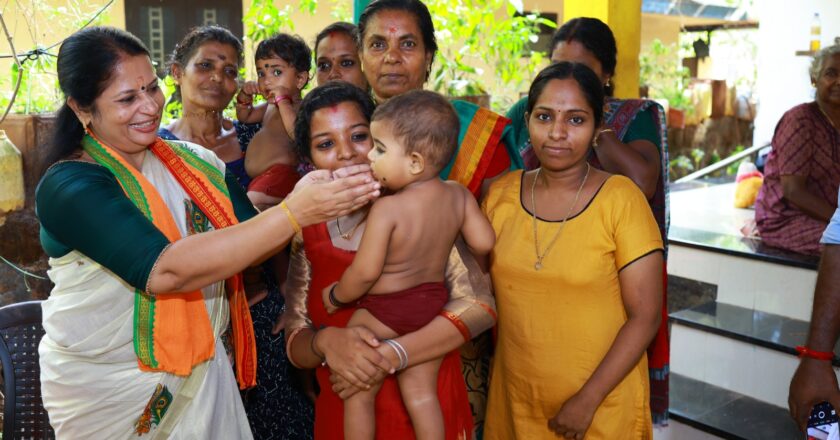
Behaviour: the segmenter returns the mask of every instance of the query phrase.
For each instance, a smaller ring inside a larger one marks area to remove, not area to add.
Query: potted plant
[[[668,104],[667,122],[669,127],[678,128],[685,128],[685,116],[693,113],[694,107],[691,98],[687,93],[687,88],[689,80],[689,73],[687,68],[680,65],[676,45],[666,45],[656,38],[647,49],[640,56],[640,81],[647,89],[649,98],[666,100]]]

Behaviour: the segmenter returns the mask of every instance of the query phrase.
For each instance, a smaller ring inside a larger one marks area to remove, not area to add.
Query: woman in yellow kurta
[[[542,70],[530,88],[527,118],[531,140],[542,167],[530,172],[513,172],[493,184],[483,206],[498,236],[491,258],[491,273],[496,292],[498,312],[498,342],[490,388],[486,430],[486,439],[532,439],[564,437],[578,439],[652,439],[645,350],[658,327],[662,280],[662,241],[653,216],[643,195],[630,179],[591,168],[585,160],[602,121],[602,88],[596,75],[582,64],[560,63]]]

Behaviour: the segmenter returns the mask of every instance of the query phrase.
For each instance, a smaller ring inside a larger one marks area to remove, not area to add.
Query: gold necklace
[[[543,268],[543,260],[556,242],[565,226],[566,222],[570,216],[579,199],[582,190],[588,177],[591,167],[587,161],[587,168],[584,176],[578,189],[573,202],[570,206],[566,215],[562,221],[560,227],[542,254],[540,254],[537,227],[537,211],[535,199],[535,189],[537,180],[541,171],[541,167],[537,169],[531,189],[532,213],[532,221],[536,260],[534,267],[537,272]]]
[[[339,235],[342,239],[349,241],[353,236],[359,227],[366,219],[367,213],[365,213],[351,230],[347,233],[343,233],[340,226],[340,217],[336,217],[336,224]]]

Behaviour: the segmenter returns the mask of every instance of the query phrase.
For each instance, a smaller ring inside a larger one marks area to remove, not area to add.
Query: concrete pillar
[[[639,86],[639,59],[641,35],[641,0],[566,0],[564,4],[563,19],[567,21],[577,17],[592,17],[597,18],[607,23],[613,32],[617,42],[618,58],[614,82],[615,86],[615,95],[619,98],[637,98]]]

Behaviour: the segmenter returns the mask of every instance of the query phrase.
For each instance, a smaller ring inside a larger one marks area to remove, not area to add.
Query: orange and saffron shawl
[[[195,366],[211,358],[215,350],[214,336],[201,291],[151,294],[136,288],[134,312],[134,347],[140,369],[144,371],[160,371],[182,376],[189,375]],[[158,138],[149,149],[169,170],[192,200],[209,219],[217,230],[238,224],[222,173],[216,168],[186,149]],[[96,162],[105,167],[115,176],[127,196],[144,215],[173,243],[182,238],[173,217],[159,193],[140,171],[130,165],[110,147],[89,133],[82,141],[83,148]],[[226,280],[235,351],[236,376],[241,390],[256,384],[256,348],[252,323],[240,273]]]

